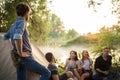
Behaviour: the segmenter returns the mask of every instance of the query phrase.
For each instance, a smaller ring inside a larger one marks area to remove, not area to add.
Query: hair
[[[45,56],[46,60],[49,62],[50,62],[54,59],[53,58],[55,59],[53,53],[51,52],[47,52]]]
[[[88,60],[90,60],[88,51],[87,50],[83,50],[82,53],[82,61],[84,64],[84,57],[83,55],[86,51],[88,55],[87,54],[88,58]]]
[[[71,55],[72,51],[75,55],[75,56],[74,60],[77,61],[78,59],[77,52],[73,50],[71,51],[70,52]],[[71,60],[71,58],[67,59],[70,60]]]
[[[103,47],[103,50],[107,49],[111,49],[108,47]]]
[[[16,8],[16,12],[18,16],[22,16],[23,17],[26,13],[30,11],[30,7],[25,3],[23,2],[19,2],[21,3],[17,4]]]

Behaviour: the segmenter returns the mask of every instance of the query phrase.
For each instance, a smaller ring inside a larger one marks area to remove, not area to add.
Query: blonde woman
[[[90,78],[92,75],[91,76],[92,72],[92,61],[89,56],[89,54],[87,50],[83,50],[82,53],[82,59],[81,57],[80,62],[82,69],[81,80],[84,80],[85,78]],[[90,80],[91,79],[89,79],[89,80]]]

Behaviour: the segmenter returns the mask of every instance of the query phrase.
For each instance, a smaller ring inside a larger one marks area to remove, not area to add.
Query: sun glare
[[[104,0],[103,4],[102,4],[99,9],[98,7],[98,11],[97,13],[92,10],[92,9],[87,7],[87,3],[85,2],[88,0],[53,0],[52,4],[54,5],[50,7],[49,7],[52,13],[54,13],[59,17],[60,17],[64,24],[66,30],[72,29],[72,28],[76,30],[79,33],[89,33],[87,32],[95,33],[99,31],[100,27],[101,27],[105,26],[110,27],[114,24],[116,24],[118,20],[116,16],[114,15],[112,15],[110,7],[111,7],[110,0]]]
[[[65,63],[67,58],[68,58],[67,55],[64,55],[64,56],[60,58],[62,63]]]

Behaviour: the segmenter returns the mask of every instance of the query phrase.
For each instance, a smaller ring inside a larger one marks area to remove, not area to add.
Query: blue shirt
[[[32,50],[28,36],[28,33],[26,25],[27,25],[26,21],[21,17],[18,17],[10,29],[9,31],[8,29],[8,31],[4,36],[3,38],[4,40],[11,39],[11,42],[13,46],[13,50],[17,52],[18,52],[15,45],[15,40],[18,39],[22,39],[22,44],[23,42],[22,46],[23,50],[22,48],[23,52],[29,51],[31,54]]]

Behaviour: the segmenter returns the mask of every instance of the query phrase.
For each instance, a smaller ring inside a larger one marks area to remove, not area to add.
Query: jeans
[[[40,75],[41,75],[40,79],[38,80],[49,80],[50,74],[49,70],[42,65],[37,62],[31,57],[26,57],[28,58],[21,58],[20,64],[22,65],[19,67],[17,67],[17,80],[27,80],[27,70],[31,71]]]
[[[105,76],[106,77],[107,77],[108,80],[112,80],[116,77],[116,73],[112,72],[108,72],[110,73],[106,76],[100,73],[96,72],[93,74],[93,79],[96,80],[103,80]]]
[[[103,76],[104,77],[101,73],[95,72],[93,75],[93,79],[96,80],[103,80]]]

